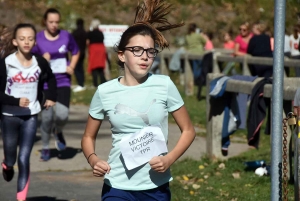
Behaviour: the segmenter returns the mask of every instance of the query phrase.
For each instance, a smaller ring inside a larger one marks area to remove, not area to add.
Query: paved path
[[[31,182],[28,197],[28,201],[64,201],[68,200],[79,201],[87,201],[100,200],[102,183],[102,179],[96,178],[92,176],[90,167],[82,153],[80,142],[84,131],[86,122],[88,115],[88,107],[80,105],[72,105],[70,108],[70,116],[69,121],[64,131],[64,133],[67,143],[67,148],[64,152],[60,153],[55,149],[53,135],[50,142],[51,151],[51,159],[47,162],[39,162],[41,146],[40,133],[37,134],[37,141],[34,145],[31,157]],[[107,159],[111,146],[110,126],[108,121],[103,121],[96,143],[96,153],[100,158]],[[180,159],[188,157],[198,160],[205,154],[206,150],[205,138],[200,137],[196,137],[195,141],[187,151]],[[16,174],[13,180],[7,184],[0,175],[0,200],[6,201],[15,200],[16,182]],[[169,124],[169,139],[168,146],[169,150],[175,146],[180,135],[180,131],[176,124]],[[247,145],[239,143],[232,143],[229,152],[229,157],[235,156],[248,149]],[[0,160],[2,160],[3,152],[3,144],[0,140]],[[18,170],[16,165],[15,170]]]

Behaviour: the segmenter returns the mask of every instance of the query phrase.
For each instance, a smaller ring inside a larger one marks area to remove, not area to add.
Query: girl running
[[[41,129],[43,148],[40,156],[41,161],[48,161],[50,158],[49,144],[51,132],[54,134],[56,148],[60,151],[66,149],[66,142],[63,135],[63,129],[66,124],[68,119],[71,90],[70,88],[71,84],[71,76],[74,72],[75,66],[79,58],[79,49],[72,35],[64,30],[60,30],[58,27],[60,20],[60,15],[59,11],[53,8],[49,8],[44,15],[44,23],[47,28],[37,34],[37,43],[33,50],[34,53],[44,56],[50,63],[51,68],[55,76],[57,84],[57,92],[56,97],[57,101],[55,107],[48,110],[42,110],[42,116]],[[46,84],[45,89],[45,93],[50,93]],[[70,61],[68,59],[68,55],[69,51],[72,55]]]
[[[54,105],[56,100],[56,80],[47,61],[43,57],[31,55],[31,51],[35,43],[36,35],[36,30],[32,24],[18,24],[13,31],[13,38],[9,44],[4,45],[5,53],[9,53],[10,46],[15,46],[17,51],[0,60],[0,103],[2,106],[1,121],[4,155],[4,159],[2,163],[2,172],[4,179],[8,182],[12,180],[14,173],[14,164],[18,158],[18,168],[19,172],[17,186],[17,201],[26,200],[29,184],[30,156],[37,130],[37,115],[41,110],[41,105],[48,109]],[[52,93],[42,94],[44,82],[48,82],[48,90]],[[17,159],[17,146],[19,143],[19,153]]]
[[[187,149],[193,141],[195,136],[195,131],[181,97],[175,85],[168,76],[150,74],[149,72],[152,64],[159,51],[155,49],[156,45],[161,48],[168,47],[168,43],[161,32],[170,29],[182,26],[184,24],[170,24],[165,17],[171,10],[170,4],[162,0],[145,0],[138,7],[134,24],[124,32],[119,43],[116,48],[120,64],[124,71],[124,75],[100,85],[92,99],[85,132],[82,139],[82,148],[87,161],[93,169],[93,175],[97,177],[105,177],[102,192],[102,201],[129,200],[171,200],[171,194],[169,188],[169,183],[172,179],[170,172],[170,167]],[[97,133],[106,115],[110,119],[112,135],[112,147],[108,161],[98,158],[95,152],[95,142]],[[182,134],[176,146],[169,153],[167,149],[168,129],[168,115],[169,111],[181,130]]]

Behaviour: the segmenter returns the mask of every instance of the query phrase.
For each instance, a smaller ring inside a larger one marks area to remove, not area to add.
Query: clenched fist
[[[22,107],[28,107],[30,102],[28,98],[22,97],[21,99],[20,97],[19,106]]]
[[[44,106],[47,110],[48,108],[54,106],[55,104],[56,103],[50,100],[46,100]]]

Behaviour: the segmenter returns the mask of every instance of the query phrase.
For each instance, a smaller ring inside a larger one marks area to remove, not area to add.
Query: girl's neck
[[[51,33],[47,30],[45,30],[44,33],[45,37],[49,40],[54,40],[58,39],[59,35],[59,31],[58,31],[55,33]]]
[[[147,75],[143,77],[138,79],[133,77],[134,76],[129,75],[125,75],[127,74],[125,73],[124,77],[120,79],[120,83],[123,85],[128,86],[135,86],[143,83],[147,80],[148,76],[148,72]]]
[[[31,66],[32,62],[32,54],[30,53],[26,54],[22,53],[19,51],[17,51],[16,54],[16,56],[18,60],[23,67],[27,67]]]
[[[244,36],[241,37],[245,39],[246,39],[250,37],[251,36],[250,32],[248,35]]]

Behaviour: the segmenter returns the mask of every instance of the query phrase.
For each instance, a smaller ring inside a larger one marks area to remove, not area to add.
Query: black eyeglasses
[[[135,46],[131,47],[125,47],[126,50],[131,51],[134,55],[135,56],[139,57],[143,55],[142,54],[144,53],[145,50],[147,55],[149,58],[155,58],[157,55],[159,51],[157,49],[153,48],[144,49],[143,47],[139,46]]]

